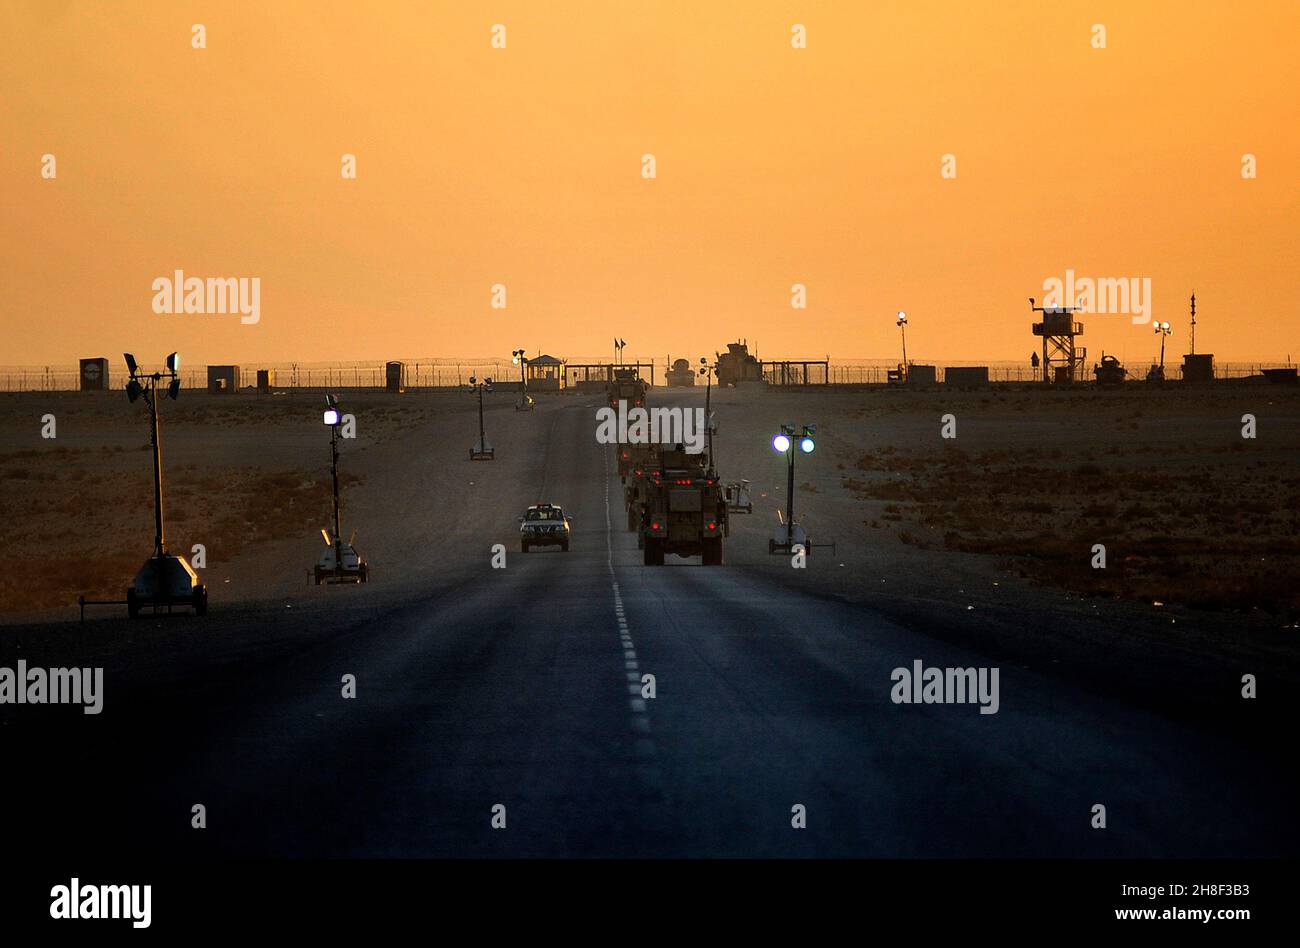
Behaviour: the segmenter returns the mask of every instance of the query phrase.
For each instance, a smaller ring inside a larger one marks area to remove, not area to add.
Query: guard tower
[[[1042,365],[1044,383],[1060,382],[1069,383],[1083,379],[1086,348],[1076,346],[1075,339],[1084,333],[1082,323],[1072,319],[1078,308],[1060,307],[1038,307],[1034,298],[1030,298],[1031,311],[1043,314],[1043,320],[1032,325],[1033,334],[1043,338]]]

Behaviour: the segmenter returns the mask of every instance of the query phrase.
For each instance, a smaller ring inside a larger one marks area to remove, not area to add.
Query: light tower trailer
[[[354,546],[355,531],[346,543],[342,542],[341,497],[338,470],[339,450],[339,429],[343,420],[338,407],[337,397],[327,394],[323,423],[331,430],[331,468],[333,508],[332,531],[323,529],[321,533],[327,547],[320,555],[314,568],[315,584],[368,583],[368,564]]]
[[[483,393],[492,391],[493,380],[490,376],[480,381],[474,376],[470,377],[470,389],[477,392],[478,402],[479,438],[470,450],[468,458],[472,461],[488,461],[495,459],[495,449],[486,439],[484,423],[484,414]]]
[[[172,612],[176,608],[190,608],[196,616],[205,615],[207,610],[207,590],[184,557],[166,552],[164,525],[163,490],[159,414],[158,383],[167,378],[166,395],[174,400],[179,395],[180,381],[178,374],[179,358],[176,352],[167,356],[165,372],[141,373],[133,355],[127,352],[124,356],[130,375],[126,390],[130,403],[142,398],[149,411],[154,480],[155,532],[155,549],[137,573],[126,594],[128,616],[135,620],[143,609]]]

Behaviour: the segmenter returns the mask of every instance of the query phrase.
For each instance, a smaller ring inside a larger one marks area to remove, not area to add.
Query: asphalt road
[[[177,670],[165,680],[137,667],[111,677],[111,707],[95,718],[67,709],[2,708],[11,842],[96,855],[126,853],[174,856],[881,856],[1247,856],[1292,854],[1296,837],[1274,756],[1222,734],[1205,733],[1031,669],[1001,665],[999,713],[982,716],[975,705],[895,705],[889,697],[895,667],[999,665],[999,658],[964,650],[915,622],[781,582],[754,568],[671,558],[663,568],[645,568],[624,517],[612,450],[594,443],[591,404],[574,402],[538,414],[549,429],[547,449],[519,493],[561,502],[576,523],[572,550],[523,553],[511,542],[506,569],[492,569],[481,551],[376,606],[339,607],[352,590],[330,590],[326,604],[274,616],[253,606],[214,610],[206,635],[237,628],[253,643],[218,663],[188,655],[191,626],[172,621]],[[191,805],[206,806],[207,829],[190,828]],[[1108,809],[1104,831],[1089,825],[1097,802]],[[71,652],[41,656],[46,663],[80,664]],[[340,697],[344,675],[356,676],[356,698]],[[806,830],[791,827],[794,806],[806,807]],[[656,697],[640,697],[644,674],[655,676]],[[505,829],[490,825],[496,804],[505,805]],[[107,635],[121,622],[91,623]]]

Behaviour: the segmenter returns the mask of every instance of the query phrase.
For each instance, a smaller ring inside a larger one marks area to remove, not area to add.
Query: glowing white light
[[[779,453],[786,453],[791,448],[791,441],[789,437],[784,434],[778,434],[773,439],[772,444],[774,449]]]

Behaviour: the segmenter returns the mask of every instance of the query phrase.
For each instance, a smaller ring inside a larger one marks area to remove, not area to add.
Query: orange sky
[[[893,358],[897,351],[896,310],[909,311],[909,355],[918,360],[1024,360],[1036,346],[1027,302],[1050,276],[1150,277],[1154,317],[1175,323],[1174,352],[1187,346],[1186,296],[1198,293],[1198,349],[1228,360],[1300,358],[1300,55],[1300,3],[901,0],[897,2],[347,2],[79,2],[11,0],[0,6],[0,282],[0,364],[43,364],[131,349],[151,360],[178,348],[189,363],[503,355],[520,346],[569,356],[604,355],[615,333],[628,340],[627,356],[701,355],[745,335],[768,357]],[[236,315],[155,315],[151,282],[178,269],[199,277],[261,277],[261,322],[243,326]],[[1090,361],[1105,350],[1142,365],[1157,350],[1153,332],[1121,315],[1085,317]],[[791,284],[807,285],[808,309],[790,308]],[[807,25],[808,49],[791,49],[791,24]],[[490,308],[490,286],[506,284],[508,308]],[[357,155],[357,180],[342,179],[340,155]],[[492,24],[506,24],[507,49],[490,48]],[[658,178],[641,178],[641,154],[656,155]],[[1258,156],[1258,179],[1241,178],[1245,152]],[[191,48],[191,24],[206,25],[207,49]],[[956,180],[939,176],[942,154],[956,155]],[[1106,25],[1107,49],[1090,46],[1092,23]],[[57,156],[57,179],[41,179],[43,154]]]

